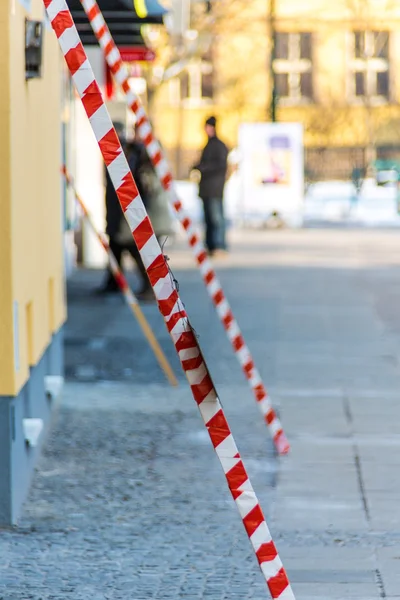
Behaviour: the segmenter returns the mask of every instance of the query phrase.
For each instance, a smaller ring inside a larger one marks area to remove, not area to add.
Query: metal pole
[[[274,63],[276,56],[276,0],[269,0],[268,34],[270,38],[271,51],[270,52],[270,63],[269,67],[270,73],[271,91],[269,111],[270,118],[272,122],[277,122],[277,101],[276,80],[274,67]]]

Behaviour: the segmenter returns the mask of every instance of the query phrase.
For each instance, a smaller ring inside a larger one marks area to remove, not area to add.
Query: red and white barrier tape
[[[61,170],[64,177],[67,183],[72,189],[75,197],[88,223],[106,252],[109,260],[110,269],[115,280],[126,301],[129,305],[138,304],[137,298],[132,291],[127,281],[125,276],[119,267],[118,263],[110,247],[107,239],[105,235],[97,229],[89,212],[87,209],[85,204],[75,188],[74,182],[64,165]]]
[[[130,86],[128,72],[118,49],[113,40],[96,0],[81,0],[82,4],[105,56],[107,62],[116,80],[121,86],[127,97],[127,103],[136,116],[139,135],[146,147],[150,158],[163,186],[167,190],[172,190],[171,202],[180,221],[187,233],[190,245],[193,250],[208,292],[215,306],[243,371],[252,389],[265,421],[271,433],[277,449],[280,454],[286,454],[289,450],[289,445],[281,424],[272,406],[266,389],[237,323],[214,270],[194,225],[184,212],[183,207],[174,190],[171,172],[160,145],[153,135],[152,128],[138,97]]]
[[[68,67],[89,119],[124,213],[143,260],[161,312],[174,343],[185,373],[216,452],[224,471],[230,490],[235,501],[265,578],[272,598],[283,600],[294,600],[294,595],[272,539],[257,498],[250,482],[226,419],[196,338],[188,320],[184,307],[180,299],[166,261],[155,235],[104,102],[99,88],[65,0],[43,0],[51,25],[57,36]]]
[[[127,280],[118,263],[112,251],[105,235],[97,229],[89,212],[86,206],[75,187],[74,182],[64,164],[61,170],[67,183],[73,191],[75,198],[82,210],[84,217],[106,252],[109,260],[109,266],[115,281],[125,300],[136,319],[154,354],[171,385],[177,386],[178,382],[174,373],[165,355],[140,307],[137,299],[130,287]]]

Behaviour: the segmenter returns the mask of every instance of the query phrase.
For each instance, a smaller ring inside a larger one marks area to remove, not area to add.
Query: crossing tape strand
[[[71,75],[88,117],[124,213],[144,263],[161,312],[178,354],[193,395],[225,474],[228,485],[241,517],[273,599],[294,600],[294,595],[270,533],[261,508],[248,476],[234,440],[196,337],[190,324],[167,264],[152,227],[106,107],[101,93],[65,0],[43,0],[49,20],[57,37]]]
[[[105,55],[106,60],[114,77],[125,93],[128,105],[135,115],[139,135],[146,147],[149,156],[163,186],[169,193],[170,200],[178,218],[187,234],[189,243],[193,251],[207,290],[215,306],[219,317],[227,333],[228,338],[254,395],[261,412],[275,443],[277,450],[280,454],[286,454],[289,450],[289,444],[279,419],[273,407],[268,393],[248,347],[245,342],[243,336],[212,265],[194,225],[184,211],[183,206],[176,193],[171,172],[161,147],[153,134],[151,125],[139,98],[130,86],[128,71],[115,44],[96,0],[80,0],[87,15],[93,30]]]
[[[130,309],[138,322],[141,329],[160,366],[172,386],[177,386],[178,382],[175,375],[152,330],[146,318],[141,309],[137,299],[129,285],[125,276],[120,268],[105,236],[97,229],[89,212],[83,200],[77,191],[72,178],[65,165],[61,169],[67,183],[73,191],[75,198],[82,210],[85,219],[100,242],[108,256],[110,269],[114,278]]]

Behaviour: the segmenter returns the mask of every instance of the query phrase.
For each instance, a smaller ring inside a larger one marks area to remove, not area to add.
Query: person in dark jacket
[[[117,195],[107,170],[106,171],[106,232],[109,237],[109,245],[120,267],[122,268],[122,258],[125,251],[129,252],[136,263],[141,282],[139,290],[136,294],[139,300],[154,300],[154,295],[143,262],[119,203]],[[144,145],[135,139],[129,143],[125,141],[122,124],[116,122],[114,126],[121,141],[130,168],[145,206],[147,205],[146,191],[141,183],[140,170],[147,160],[147,154]],[[105,284],[99,289],[99,293],[111,293],[120,291],[110,269],[108,269]]]
[[[194,168],[200,171],[201,177],[199,188],[199,195],[203,202],[205,226],[206,230],[205,241],[208,251],[212,255],[226,251],[225,220],[223,206],[223,194],[227,169],[227,164],[228,150],[224,143],[219,139],[216,133],[216,118],[212,116],[206,120],[205,129],[208,137],[208,141],[202,153],[200,161]]]

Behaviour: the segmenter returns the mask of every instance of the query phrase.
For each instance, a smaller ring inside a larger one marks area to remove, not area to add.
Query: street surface
[[[236,232],[230,257],[215,264],[232,308],[281,417],[292,447],[290,456],[277,458],[257,407],[190,255],[181,242],[166,250],[190,318],[197,333],[236,440],[298,600],[371,600],[400,598],[400,237],[397,231],[316,229],[295,231]],[[103,276],[94,270],[77,272],[68,284],[69,320],[66,329],[66,386],[18,529],[0,532],[0,600],[138,600],[153,599],[262,600],[270,597],[195,404],[181,371],[171,342],[155,304],[143,308],[179,378],[178,390],[168,385],[128,308],[118,296],[104,298],[93,295]]]

